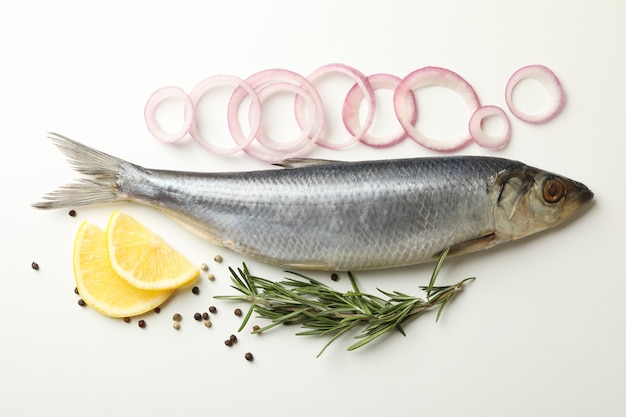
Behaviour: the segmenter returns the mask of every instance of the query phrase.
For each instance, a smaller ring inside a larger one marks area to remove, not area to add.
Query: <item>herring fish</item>
[[[493,157],[459,156],[349,162],[308,159],[292,159],[279,164],[283,169],[225,173],[201,173],[147,169],[94,149],[57,134],[49,134],[50,138],[84,177],[49,194],[33,206],[42,210],[121,201],[132,201],[161,210],[196,234],[212,243],[264,262],[289,268],[334,271],[353,271],[397,267],[436,260],[443,250],[450,248],[451,255],[473,252],[527,236],[562,223],[588,206],[593,197],[592,191],[581,183],[516,161]]]

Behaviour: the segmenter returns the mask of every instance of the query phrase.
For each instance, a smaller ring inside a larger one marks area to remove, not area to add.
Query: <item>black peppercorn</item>
[[[145,328],[146,326],[146,322],[143,320],[139,320],[138,322],[138,326],[141,328]]]
[[[71,210],[68,212],[69,216],[74,217],[76,216],[76,211],[72,209],[73,210]]]
[[[233,345],[233,342],[229,339],[228,339],[224,341],[224,344],[229,347]]]
[[[339,278],[338,274],[334,273],[332,273],[331,276],[331,280],[336,281],[340,280],[339,279]]]
[[[253,357],[254,358],[252,353],[248,352],[245,355],[245,359],[248,361],[253,361]]]
[[[196,312],[194,315],[194,319],[198,321],[202,320],[202,315],[200,313]]]
[[[210,306],[209,308],[209,312],[212,313],[216,313],[217,311],[216,307],[214,306]]]
[[[208,320],[209,318],[209,314],[207,312],[203,312],[202,315],[202,319],[204,320]]]
[[[198,295],[200,291],[198,287],[197,286],[192,288],[192,293],[196,295]]]
[[[242,315],[242,310],[238,308],[237,307],[234,311],[234,314],[239,317],[240,316]]]
[[[86,303],[85,302],[82,298],[78,300],[78,305],[82,307],[86,306]]]
[[[32,269],[35,270],[39,270],[39,266],[38,263],[34,262],[32,262],[31,265]]]
[[[237,337],[233,334],[234,335],[230,335],[229,339],[232,344],[237,343]]]

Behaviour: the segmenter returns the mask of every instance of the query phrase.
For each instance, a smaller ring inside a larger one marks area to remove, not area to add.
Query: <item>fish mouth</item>
[[[565,217],[570,217],[575,218],[588,210],[592,206],[594,197],[594,193],[590,189],[584,185],[580,183],[576,183],[576,189],[572,190],[571,196],[570,215]]]
[[[580,182],[569,179],[565,182],[567,190],[567,194],[574,196],[575,200],[579,202],[582,206],[583,205],[589,202],[594,198],[594,194],[587,186]]]
[[[581,199],[583,202],[584,203],[591,201],[594,197],[594,193],[589,189],[587,188],[582,192]]]
[[[594,194],[588,187],[581,183],[574,183],[577,187],[576,193],[577,191],[579,201],[583,204],[590,202],[594,197]]]

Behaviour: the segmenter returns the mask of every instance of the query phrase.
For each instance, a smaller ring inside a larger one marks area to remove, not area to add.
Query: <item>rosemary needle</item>
[[[271,320],[269,325],[255,329],[252,333],[261,333],[281,324],[298,324],[304,329],[296,335],[323,336],[332,336],[328,342],[319,353],[318,358],[329,345],[347,332],[358,327],[365,327],[356,337],[357,341],[347,348],[351,351],[357,349],[380,337],[391,330],[397,330],[404,335],[402,324],[429,309],[438,306],[436,320],[438,321],[445,306],[462,287],[474,278],[466,278],[456,284],[447,286],[434,286],[448,251],[446,249],[440,256],[427,286],[419,287],[427,294],[425,299],[397,292],[388,292],[378,289],[382,296],[362,293],[352,273],[347,273],[353,290],[343,293],[336,291],[319,281],[296,272],[289,272],[294,276],[277,283],[251,274],[245,263],[236,271],[230,267],[232,286],[240,295],[214,297],[219,299],[250,302],[251,305],[239,330],[243,330],[254,311],[259,317]]]

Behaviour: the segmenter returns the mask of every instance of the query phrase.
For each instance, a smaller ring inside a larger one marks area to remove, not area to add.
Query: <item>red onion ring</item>
[[[186,92],[179,87],[175,86],[165,86],[155,91],[149,98],[144,109],[144,118],[148,129],[155,138],[163,142],[170,143],[175,142],[183,138],[189,131],[194,119],[194,106],[189,96]],[[185,103],[184,120],[180,130],[173,133],[166,132],[156,119],[156,110],[160,104],[168,98],[183,98]]]
[[[207,78],[195,86],[189,95],[195,109],[198,105],[200,100],[210,89],[226,84],[235,84],[237,88],[245,90],[251,98],[250,113],[257,117],[249,117],[250,126],[250,130],[249,134],[237,142],[236,146],[229,148],[216,147],[205,140],[200,133],[195,118],[190,127],[189,131],[194,140],[207,149],[215,154],[226,155],[234,153],[243,149],[251,143],[254,139],[261,126],[261,103],[253,88],[243,80],[237,77],[229,75],[216,75]],[[237,114],[228,113],[227,117],[230,126],[233,117],[237,118]]]
[[[353,135],[349,140],[338,144],[330,142],[322,137],[318,140],[317,144],[325,148],[337,150],[343,149],[359,141],[367,132],[373,123],[376,105],[374,92],[368,81],[366,76],[354,68],[344,64],[336,63],[331,63],[318,68],[306,77],[309,82],[313,83],[323,76],[331,72],[337,72],[348,76],[354,79],[361,90],[368,100],[368,112],[364,124],[355,133],[349,132]],[[295,106],[297,122],[301,125],[304,118],[299,100],[297,97]],[[342,119],[354,117],[351,113],[353,109],[344,107],[342,113]],[[356,109],[357,115],[358,118],[358,109]]]
[[[548,68],[542,65],[528,65],[517,70],[511,77],[507,83],[505,91],[505,97],[506,103],[511,113],[521,120],[529,123],[538,124],[544,123],[550,121],[560,113],[564,105],[565,98],[562,86],[556,75]],[[548,100],[543,110],[534,114],[527,113],[518,108],[513,101],[513,92],[515,88],[521,81],[527,79],[534,79],[540,83],[546,91]]]
[[[268,84],[257,90],[257,94],[262,104],[269,96],[285,91],[292,92],[305,100],[307,107],[313,116],[309,118],[308,124],[304,126],[301,135],[292,143],[288,143],[276,141],[270,138],[265,132],[262,126],[259,130],[256,137],[259,143],[273,150],[281,152],[290,152],[299,149],[309,141],[316,141],[321,133],[320,129],[314,132],[317,109],[311,96],[302,88],[294,84],[279,81],[279,82]],[[254,118],[255,115],[251,112],[249,117]]]
[[[359,112],[360,105],[365,95],[363,91],[357,83],[349,91],[345,99],[342,114],[345,127],[352,135],[357,136],[362,128],[360,123]],[[360,138],[361,142],[369,146],[376,147],[385,147],[394,145],[402,141],[408,136],[405,130],[400,126],[400,130],[382,138],[376,137],[368,133],[363,134]],[[394,90],[400,82],[402,78],[389,74],[380,73],[367,76],[366,79],[370,85],[373,91],[380,89]],[[409,119],[412,125],[416,122],[417,116],[417,106],[413,91],[409,91],[410,98],[409,102]]]
[[[399,121],[409,136],[415,141],[426,148],[437,151],[454,151],[468,145],[473,140],[469,133],[445,142],[428,137],[418,130],[411,121],[409,112],[410,107],[408,97],[409,91],[432,85],[437,85],[452,89],[459,94],[472,113],[480,107],[479,100],[472,86],[459,75],[447,69],[438,67],[424,67],[413,72],[406,76],[397,86],[394,95],[394,108]]]
[[[470,118],[469,125],[469,132],[478,145],[490,149],[502,149],[508,142],[511,135],[511,127],[510,122],[505,112],[499,107],[490,105],[486,105],[479,108],[474,112]],[[496,136],[488,135],[483,129],[483,121],[490,117],[500,117],[504,123],[504,128],[501,134]]]
[[[243,151],[258,159],[268,162],[279,162],[285,159],[304,155],[314,148],[325,127],[325,122],[322,101],[316,89],[306,78],[292,71],[284,69],[269,69],[253,74],[244,81],[257,91],[261,90],[264,86],[283,81],[294,85],[301,90],[297,90],[311,98],[314,110],[310,122],[313,127],[307,139],[298,149],[296,145],[290,145],[288,153],[283,155],[275,149],[265,150],[261,147],[251,146],[245,146]],[[228,115],[237,115],[238,110],[248,93],[241,88],[237,88],[233,92],[228,105]],[[232,116],[229,120],[229,127],[231,134],[237,143],[243,143],[243,135],[238,118]],[[263,142],[271,143],[262,132]],[[268,90],[265,94],[270,95]]]

